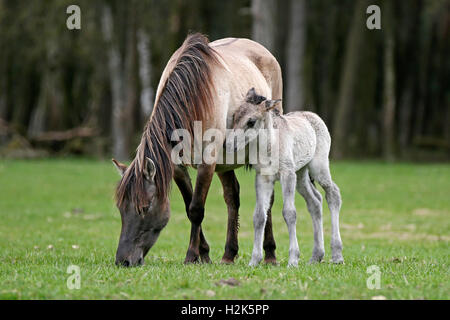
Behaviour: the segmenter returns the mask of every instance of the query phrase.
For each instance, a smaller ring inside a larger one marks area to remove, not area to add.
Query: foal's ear
[[[258,95],[256,92],[254,87],[252,87],[247,93],[246,98],[246,102],[249,103],[256,105],[257,105],[266,100],[266,97]]]
[[[146,157],[146,161],[143,173],[146,180],[151,181],[153,181],[154,177],[156,173],[156,168],[154,163],[150,158]]]
[[[277,104],[283,100],[281,99],[277,99],[275,100],[267,100],[265,103],[265,105],[266,111],[270,111],[270,110],[274,109]]]
[[[117,170],[121,176],[123,176],[127,168],[127,166],[119,162],[113,158],[112,161]]]

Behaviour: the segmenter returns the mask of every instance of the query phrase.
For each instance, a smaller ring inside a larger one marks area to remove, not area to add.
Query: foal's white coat
[[[318,182],[325,191],[328,204],[331,214],[332,233],[331,238],[332,259],[333,263],[343,263],[342,244],[339,229],[339,213],[341,205],[341,198],[339,189],[331,178],[328,158],[330,150],[331,140],[329,132],[324,122],[316,114],[309,112],[293,112],[283,116],[272,110],[278,101],[266,100],[263,96],[258,96],[252,88],[247,95],[246,101],[235,114],[234,129],[248,130],[250,125],[252,129],[266,129],[272,140],[272,146],[279,146],[279,168],[270,174],[263,170],[265,166],[259,163],[254,166],[256,173],[255,189],[257,201],[253,218],[255,234],[253,251],[250,266],[256,266],[263,258],[263,239],[267,213],[270,207],[275,181],[280,180],[283,196],[283,216],[288,227],[290,243],[288,266],[298,266],[299,248],[296,233],[295,189],[299,192],[305,200],[313,222],[314,234],[314,246],[310,263],[319,262],[323,259],[324,253],[323,227],[322,220],[322,196],[315,187],[310,178]],[[241,149],[243,145],[235,147]]]

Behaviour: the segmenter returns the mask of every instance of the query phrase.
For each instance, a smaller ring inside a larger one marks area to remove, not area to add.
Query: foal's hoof
[[[310,259],[308,263],[308,264],[313,265],[311,264],[316,264],[321,263],[323,259],[323,255],[315,256],[314,254]]]
[[[344,264],[344,260],[342,255],[335,255],[337,256],[332,256],[332,263],[337,264]]]
[[[251,267],[255,267],[258,266],[261,260],[253,260],[253,259],[249,262],[249,266]]]
[[[332,263],[335,264],[344,264],[344,259],[341,257],[342,258],[332,259]]]
[[[311,258],[308,262],[309,266],[310,265],[318,264],[322,262],[322,259],[319,260],[315,258]]]
[[[298,261],[289,261],[288,264],[288,268],[297,268],[298,266]]]

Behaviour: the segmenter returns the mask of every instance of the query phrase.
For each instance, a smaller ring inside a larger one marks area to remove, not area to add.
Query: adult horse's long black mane
[[[211,66],[218,63],[215,51],[208,44],[208,40],[204,35],[196,33],[188,36],[179,50],[179,54],[173,68],[168,77],[159,96],[155,102],[153,113],[146,125],[139,145],[136,152],[136,156],[124,174],[116,189],[116,197],[118,208],[122,207],[125,199],[129,199],[138,211],[149,204],[150,200],[145,189],[144,180],[145,158],[149,158],[154,162],[156,169],[155,181],[157,197],[164,198],[168,195],[173,175],[173,167],[171,163],[171,149],[170,138],[174,130],[180,128],[187,129],[193,136],[193,122],[206,120],[210,113],[213,100],[213,93],[214,89],[212,79]]]

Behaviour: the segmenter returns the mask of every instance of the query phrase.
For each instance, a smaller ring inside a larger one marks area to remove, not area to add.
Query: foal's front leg
[[[297,177],[294,172],[280,172],[280,181],[282,189],[283,197],[283,216],[288,228],[290,245],[289,248],[289,257],[288,266],[297,266],[300,254],[299,249],[296,233],[296,216],[295,199],[296,181]]]
[[[255,181],[256,199],[256,205],[253,218],[254,230],[254,243],[251,261],[250,260],[249,266],[255,266],[259,264],[263,257],[263,239],[267,216],[267,212],[270,207],[271,203],[271,197],[273,193],[274,181],[274,177],[266,175],[261,175],[257,173]]]
[[[185,263],[196,263],[199,259],[199,253],[201,226],[202,221],[204,217],[204,207],[206,199],[215,169],[215,165],[202,164],[197,169],[198,173],[194,193],[189,207],[189,211],[188,215],[191,222],[191,230],[190,241],[185,260]]]

